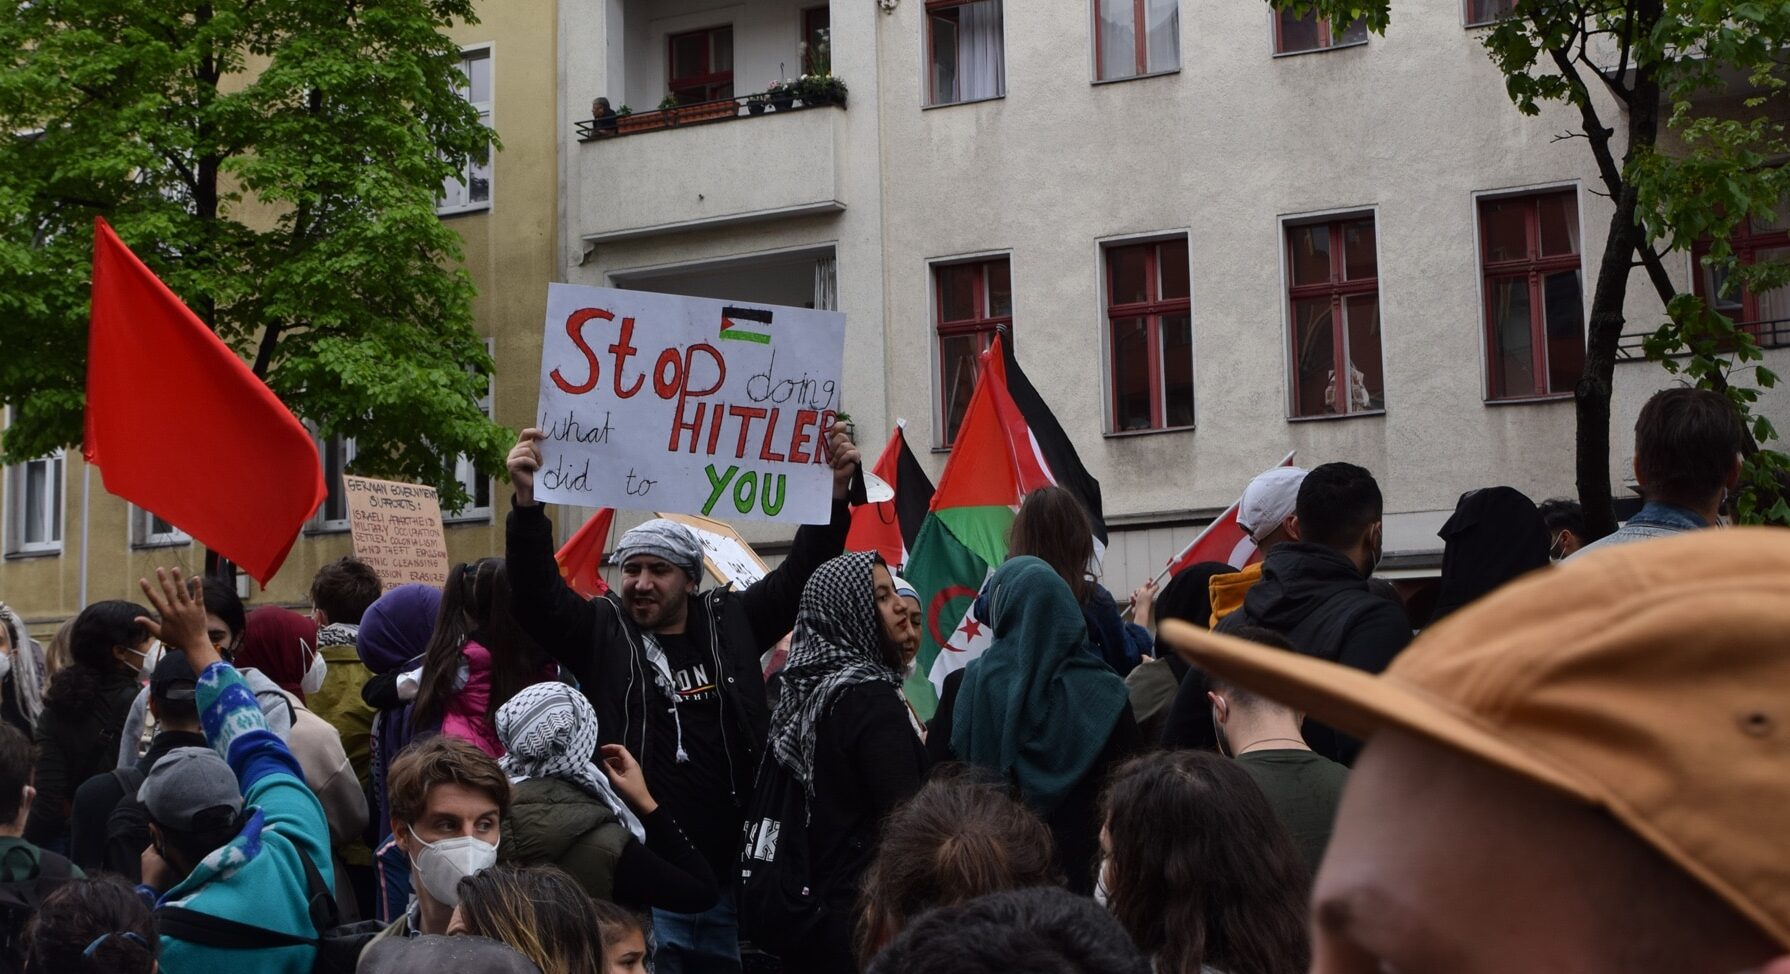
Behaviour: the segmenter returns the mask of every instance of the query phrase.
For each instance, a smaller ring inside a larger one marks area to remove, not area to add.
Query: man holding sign
[[[624,576],[619,590],[587,601],[565,586],[553,557],[552,527],[535,492],[536,471],[542,470],[541,429],[525,429],[507,461],[516,496],[507,531],[507,560],[516,619],[575,676],[598,713],[601,742],[622,744],[637,756],[653,789],[724,883],[737,873],[736,857],[743,813],[767,734],[769,713],[758,658],[793,627],[802,590],[814,568],[842,552],[849,525],[846,490],[860,457],[844,427],[834,424],[826,434],[833,484],[830,523],[801,526],[783,564],[743,591],[725,587],[698,593],[704,551],[695,536],[679,522],[658,518],[624,534],[615,550]],[[730,890],[712,911],[694,916],[655,912],[656,969],[662,972],[739,971],[736,925]]]

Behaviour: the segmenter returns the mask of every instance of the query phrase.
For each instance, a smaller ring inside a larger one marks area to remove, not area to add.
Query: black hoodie
[[[1282,634],[1300,652],[1377,675],[1413,638],[1403,607],[1369,591],[1367,580],[1354,564],[1333,548],[1305,542],[1290,542],[1277,545],[1265,557],[1261,580],[1248,590],[1242,608],[1221,621],[1216,631],[1229,633],[1241,626],[1259,626]],[[1315,752],[1345,764],[1351,764],[1361,743],[1322,724],[1307,719],[1304,730],[1307,742]]]

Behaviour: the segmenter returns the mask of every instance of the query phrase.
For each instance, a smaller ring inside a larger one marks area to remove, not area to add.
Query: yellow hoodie
[[[1213,575],[1209,582],[1209,595],[1213,611],[1209,625],[1215,628],[1219,621],[1243,607],[1246,592],[1260,580],[1262,573],[1262,563],[1258,562],[1249,565],[1238,572]]]

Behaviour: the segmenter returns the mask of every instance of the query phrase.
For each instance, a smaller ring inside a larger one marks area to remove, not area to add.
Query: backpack
[[[738,903],[738,923],[741,937],[769,953],[783,956],[813,939],[809,935],[820,922],[823,905],[822,891],[814,888],[810,862],[809,835],[810,809],[806,789],[798,778],[777,760],[769,747],[761,758],[753,795],[746,805]]]
[[[28,922],[39,906],[49,894],[72,878],[70,863],[65,857],[41,851],[36,873],[28,879],[0,883],[0,974],[16,974],[24,969],[23,933]],[[25,851],[16,846],[13,851]]]
[[[386,926],[376,920],[340,925],[338,909],[333,895],[310,857],[301,853],[300,857],[305,870],[310,917],[316,937],[304,937],[267,929],[176,906],[157,907],[154,913],[160,935],[215,948],[249,950],[296,946],[314,946],[317,950],[312,970],[317,974],[353,974],[362,951]]]

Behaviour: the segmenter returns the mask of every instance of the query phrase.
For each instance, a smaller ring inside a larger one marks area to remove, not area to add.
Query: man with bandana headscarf
[[[528,633],[574,675],[598,715],[602,744],[620,743],[637,757],[646,778],[718,877],[734,877],[743,813],[766,736],[769,715],[759,657],[793,628],[804,584],[819,565],[842,552],[850,521],[845,491],[860,458],[843,426],[835,424],[828,439],[835,483],[831,523],[800,527],[782,565],[740,592],[726,586],[699,593],[703,552],[693,533],[677,522],[654,519],[624,534],[612,556],[622,570],[622,585],[601,598],[586,600],[566,587],[555,561],[551,522],[533,495],[534,473],[540,467],[539,430],[525,429],[507,461],[516,495],[508,522],[506,559],[514,616]],[[663,974],[740,971],[732,890],[703,915],[655,911],[655,968]]]

